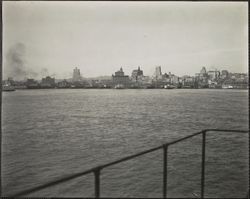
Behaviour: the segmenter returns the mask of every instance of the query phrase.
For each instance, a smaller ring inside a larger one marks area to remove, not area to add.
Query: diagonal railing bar
[[[123,162],[134,158],[145,154],[150,153],[154,151],[158,150],[162,148],[162,146],[160,146],[147,150],[143,151],[134,155],[131,155],[124,158],[122,158],[118,160],[114,161],[110,163],[105,164],[99,167],[103,168],[117,164],[121,162]]]
[[[202,150],[201,173],[201,198],[204,198],[205,178],[205,153],[206,133],[215,131],[218,132],[228,132],[243,133],[247,133],[250,131],[248,130],[238,130],[218,129],[206,129],[201,131],[182,138],[163,144],[163,145],[146,150],[133,155],[130,155],[112,162],[101,165],[94,168],[89,169],[85,171],[73,174],[62,178],[57,180],[52,181],[42,185],[19,192],[9,197],[19,197],[33,193],[42,190],[46,188],[51,187],[70,180],[86,175],[90,173],[93,173],[95,178],[95,197],[98,198],[100,197],[100,171],[105,168],[119,163],[122,162],[127,161],[136,157],[156,151],[160,149],[163,149],[163,198],[167,198],[167,163],[168,147],[172,145],[186,140],[193,137],[201,134],[202,136]]]
[[[12,196],[7,196],[10,197],[18,197],[29,194],[42,190],[46,188],[54,186],[67,181],[80,177],[93,172],[93,169],[91,169],[71,175],[70,175],[66,177],[50,182],[46,183],[47,184],[40,185],[36,187],[19,192]]]

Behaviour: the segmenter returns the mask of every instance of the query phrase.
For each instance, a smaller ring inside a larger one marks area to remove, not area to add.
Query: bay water
[[[208,128],[237,129],[248,129],[249,116],[248,111],[248,90],[181,89],[166,90],[162,89],[126,89],[122,90],[108,89],[45,89],[43,90],[17,90],[13,92],[3,92],[2,99],[2,176],[3,196],[5,196],[75,173],[157,146]],[[208,132],[206,144],[205,197],[243,197],[247,194],[249,170],[248,134],[217,132]],[[101,197],[162,197],[163,152],[160,150],[101,170]],[[191,197],[200,196],[201,156],[201,135],[171,146],[168,151],[168,197]],[[57,185],[29,195],[27,196],[50,197],[94,197],[94,178],[93,173],[85,176]]]

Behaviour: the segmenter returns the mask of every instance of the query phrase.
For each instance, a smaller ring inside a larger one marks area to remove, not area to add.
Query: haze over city
[[[3,2],[3,78],[12,77],[16,79],[33,78],[40,78],[47,75],[55,76],[57,78],[71,78],[73,68],[78,67],[83,77],[92,77],[105,75],[109,76],[122,67],[127,75],[131,75],[131,71],[139,66],[143,69],[145,75],[153,75],[156,66],[160,65],[163,72],[171,72],[179,76],[186,75],[193,75],[200,70],[202,66],[212,69],[224,69],[234,72],[248,72],[248,26],[247,3],[243,2],[191,2],[79,2]]]

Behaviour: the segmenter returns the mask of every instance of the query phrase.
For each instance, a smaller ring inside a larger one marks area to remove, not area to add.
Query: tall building
[[[206,75],[206,68],[204,67],[203,66],[200,72],[200,73],[204,75],[205,73]]]
[[[124,76],[124,73],[122,67],[121,66],[120,70],[115,72],[115,76],[122,76],[120,77]]]
[[[131,77],[132,81],[135,81],[136,82],[143,77],[143,72],[140,68],[139,66],[138,69],[132,71]]]
[[[230,73],[226,70],[222,70],[221,73],[221,78],[224,79],[228,78],[229,74]]]
[[[79,69],[76,67],[73,71],[73,82],[76,82],[81,80],[80,69]]]
[[[154,75],[156,79],[160,79],[162,77],[161,66],[157,66],[155,69],[155,74]]]
[[[119,71],[115,72],[115,75],[112,75],[112,79],[113,83],[114,86],[119,85],[123,85],[121,86],[127,87],[129,84],[129,77],[128,75],[124,75],[124,73],[122,67],[121,67]]]
[[[208,86],[208,79],[209,77],[205,67],[202,67],[201,71],[199,72],[201,73],[196,73],[195,76],[195,87],[200,88],[207,88]]]

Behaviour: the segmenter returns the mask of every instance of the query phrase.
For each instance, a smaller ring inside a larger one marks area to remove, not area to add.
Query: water
[[[248,129],[248,90],[242,90],[150,90],[68,90],[52,90],[18,90],[14,92],[3,93],[2,128],[3,155],[2,170],[3,195],[7,195],[48,182],[63,176],[85,170],[98,165],[157,146],[169,141],[188,135],[206,128]],[[207,135],[206,180],[205,197],[245,197],[248,186],[248,135],[212,132]],[[101,170],[101,197],[162,197],[162,150]],[[168,197],[193,197],[200,194],[200,187],[201,137],[197,137],[169,147],[168,166]],[[93,174],[88,175],[41,191],[28,196],[53,197],[94,197],[94,187]]]

